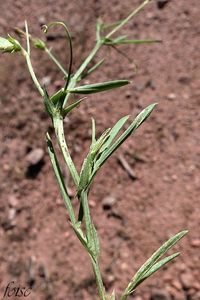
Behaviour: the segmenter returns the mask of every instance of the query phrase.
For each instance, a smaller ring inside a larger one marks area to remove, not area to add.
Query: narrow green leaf
[[[109,134],[109,138],[107,140],[104,144],[100,151],[100,153],[101,153],[107,149],[110,145],[121,129],[130,116],[128,115],[129,116],[125,116],[120,119],[114,126],[111,130]]]
[[[67,192],[66,186],[65,185],[63,176],[59,166],[59,164],[55,153],[51,139],[48,133],[46,135],[46,139],[48,151],[52,165],[55,175],[59,185],[60,189],[62,195],[66,206],[71,220],[72,224],[75,224],[76,221],[73,209],[70,198]]]
[[[85,77],[91,74],[92,73],[96,70],[104,63],[105,59],[102,59],[94,65],[87,71],[85,75],[87,75],[85,76],[84,77]],[[82,77],[83,79],[83,75]]]
[[[119,25],[123,22],[124,22],[124,19],[110,24],[103,24],[103,29],[110,29],[115,27]]]
[[[161,268],[168,263],[174,259],[181,254],[178,252],[173,254],[169,256],[168,256],[154,264],[150,270],[146,273],[145,273],[143,277],[139,278],[137,281],[133,281],[129,284],[129,288],[127,293],[129,294],[133,293],[133,292],[136,288],[139,285],[145,280]]]
[[[158,43],[162,43],[162,40],[151,39],[139,40],[131,40],[125,39],[123,40],[118,42],[117,44],[145,44]]]
[[[90,224],[90,229],[87,237],[88,239],[88,246],[91,250],[95,258],[96,257],[99,255],[100,251],[100,246],[98,237],[95,227],[93,223]]]
[[[131,44],[146,44],[159,43],[163,42],[160,40],[152,39],[136,40],[130,39],[126,39],[126,36],[119,36],[118,38],[112,39],[106,38],[103,40],[104,44],[109,45],[114,45]]]
[[[152,112],[156,105],[156,103],[154,103],[145,108],[135,119],[125,132],[120,136],[114,144],[112,144],[110,148],[102,154],[95,164],[95,168],[94,173],[95,175],[96,172],[103,164],[112,154],[115,150],[116,151],[119,146],[129,137],[131,133],[137,129],[146,119],[150,114]]]
[[[137,272],[134,277],[133,280],[133,282],[137,282],[148,272],[149,272],[153,265],[170,249],[182,238],[186,235],[188,231],[187,230],[183,230],[185,231],[182,231],[177,234],[164,243],[152,256],[147,260]]]
[[[77,193],[78,197],[79,198],[82,191],[87,189],[87,188],[89,184],[89,180],[91,176],[91,174],[93,167],[93,159],[89,153],[86,158],[85,158],[81,168],[79,184],[77,189]]]
[[[103,43],[106,45],[116,45],[121,44],[125,39],[126,41],[127,36],[125,35],[121,36],[120,36],[114,39],[109,38],[105,38],[103,39]]]
[[[96,156],[99,152],[100,154],[101,149],[104,145],[110,136],[110,128],[109,128],[107,129],[106,129],[103,133],[98,139],[96,142],[97,143],[92,144],[91,147],[90,154],[91,152],[92,157],[96,158]]]
[[[80,174],[80,178],[79,185],[77,190],[78,192],[78,196],[80,196],[80,194],[82,191],[87,189],[89,185],[92,172],[96,157],[99,152],[101,148],[104,144],[109,136],[109,133],[110,129],[107,129],[94,144],[91,145],[90,150],[87,156],[84,160],[81,170]]]
[[[154,273],[163,266],[175,258],[180,254],[176,253],[164,258],[165,259],[159,260],[168,250],[169,250],[182,238],[189,232],[186,230],[184,230],[172,237],[161,246],[141,267],[137,272],[128,285],[120,299],[121,300],[126,300],[128,296],[129,295],[134,291],[137,286]]]
[[[72,93],[83,94],[89,94],[101,92],[112,89],[121,87],[125,85],[131,83],[127,80],[115,80],[117,81],[112,81],[100,83],[98,83],[87,85],[76,87],[72,89],[71,88],[68,92]]]
[[[88,249],[87,244],[87,240],[82,231],[80,227],[80,224],[82,223],[78,222],[74,224],[71,224],[72,227],[78,238],[82,244],[86,249]]]
[[[102,59],[90,68],[81,74],[77,81],[77,82],[82,80],[83,79],[87,77],[92,73],[95,71],[104,63],[105,59]]]
[[[51,98],[52,103],[56,105],[59,104],[59,106],[63,106],[62,105],[66,96],[66,90],[65,92],[63,88],[59,90],[52,96],[51,96],[50,100]]]
[[[43,100],[44,98],[44,104],[46,111],[49,115],[52,119],[55,113],[55,109],[54,105],[51,100],[48,94],[46,88],[45,90],[45,86],[43,89],[44,95]]]
[[[153,266],[144,276],[143,279],[145,279],[149,277],[158,270],[169,262],[171,261],[180,255],[180,252],[176,252],[178,253],[175,253],[159,261],[155,264]]]
[[[87,240],[81,228],[80,227],[81,222],[76,222],[75,224],[71,224],[72,227],[76,235],[80,241],[81,243],[89,254],[93,257],[94,260],[95,258],[93,251],[89,245]]]
[[[78,106],[79,106],[80,103],[85,99],[87,98],[85,97],[83,98],[79,100],[78,100],[70,105],[63,109],[62,114],[64,118],[70,111],[71,111]]]

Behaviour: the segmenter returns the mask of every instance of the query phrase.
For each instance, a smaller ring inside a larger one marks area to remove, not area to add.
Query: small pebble
[[[175,100],[176,98],[176,94],[174,93],[170,93],[167,95],[167,99],[170,100]]]
[[[127,97],[125,98],[130,98],[132,94],[130,90],[127,90],[125,96]]]
[[[171,177],[173,181],[176,181],[178,178],[176,174],[173,174]]]
[[[180,282],[181,281],[175,280],[172,281],[172,286],[176,288],[177,290],[181,290],[182,288],[182,286]]]
[[[193,287],[195,289],[199,291],[200,291],[200,283],[198,282],[194,282]]]
[[[194,247],[200,247],[200,239],[196,238],[197,239],[193,239],[191,242],[191,246]]]
[[[57,197],[55,203],[56,201],[56,204],[60,206],[61,205],[63,205],[63,200],[59,197]]]
[[[65,238],[69,238],[70,234],[70,233],[66,231],[64,234],[64,236]]]
[[[18,199],[14,196],[16,195],[10,195],[8,199],[8,202],[11,207],[17,207],[18,203]]]
[[[120,266],[121,270],[128,270],[129,268],[130,267],[126,264],[128,263],[123,262]]]
[[[172,300],[172,299],[170,295],[167,291],[163,290],[159,289],[161,290],[156,290],[152,291],[152,293],[150,299],[151,300]]]
[[[63,81],[61,80],[56,80],[54,83],[55,88],[57,88],[57,89],[62,87],[63,85]]]
[[[76,144],[73,145],[74,150],[76,153],[80,153],[82,149],[80,145]]]
[[[171,296],[173,300],[184,299],[183,296],[183,291],[181,287],[181,290],[177,290],[176,288],[169,285],[169,286],[166,287],[167,290],[170,295],[173,295]]]
[[[4,163],[2,167],[4,171],[9,171],[10,169],[10,165],[5,163],[5,165]]]
[[[102,205],[104,210],[108,210],[112,208],[112,207],[116,202],[116,198],[110,195],[110,196],[105,197],[102,202]]]
[[[190,289],[192,287],[194,280],[194,279],[191,273],[183,273],[182,275],[181,273],[180,280],[184,289]]]
[[[70,198],[72,198],[75,194],[75,193],[72,188],[68,187],[67,186],[67,191]]]
[[[157,0],[157,5],[158,9],[162,9],[168,4],[169,0]]]
[[[9,209],[8,215],[8,219],[11,221],[15,218],[16,214],[16,210],[14,208],[10,208],[12,209]]]
[[[107,276],[107,280],[110,284],[111,283],[115,281],[115,279],[114,275],[110,274]]]
[[[133,299],[136,300],[143,300],[141,296],[137,296]]]
[[[44,157],[44,150],[40,148],[35,148],[37,149],[32,149],[34,150],[30,151],[26,157],[27,161],[31,164],[29,165],[35,165],[39,163]]]
[[[93,200],[89,200],[89,204],[91,208],[97,207],[96,206],[96,202]]]
[[[38,21],[40,26],[44,25],[45,23],[46,25],[46,20],[45,16],[42,15],[38,17]]]

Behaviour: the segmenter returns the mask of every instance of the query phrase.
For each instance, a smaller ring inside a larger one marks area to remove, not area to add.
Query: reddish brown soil
[[[139,266],[170,236],[183,229],[189,229],[189,235],[174,248],[182,253],[180,257],[141,286],[130,299],[140,300],[155,299],[154,290],[158,289],[168,292],[171,297],[161,299],[188,300],[200,300],[200,214],[199,197],[200,181],[199,172],[200,160],[199,125],[200,75],[199,0],[171,1],[162,9],[158,9],[155,1],[125,28],[131,37],[142,38],[148,37],[162,39],[163,44],[139,46],[124,46],[120,48],[139,67],[136,73],[133,64],[110,48],[103,49],[98,56],[107,58],[104,67],[90,78],[90,82],[123,78],[131,79],[132,84],[117,91],[91,96],[72,114],[66,124],[66,134],[72,155],[79,167],[88,148],[90,140],[90,117],[96,117],[99,134],[105,128],[111,126],[122,116],[128,114],[136,115],[143,107],[153,102],[159,102],[159,106],[144,125],[121,148],[108,162],[98,175],[93,186],[90,197],[93,218],[99,232],[101,243],[101,267],[106,288],[110,291],[115,287],[118,296]],[[1,298],[8,283],[14,280],[16,285],[27,286],[31,283],[33,290],[28,299],[81,300],[98,300],[92,271],[87,256],[70,228],[67,215],[51,167],[46,149],[44,135],[47,130],[53,134],[50,120],[44,112],[43,105],[30,79],[22,56],[5,54],[0,57],[0,92],[1,157],[0,248],[0,292]],[[94,29],[96,18],[100,15],[107,23],[124,17],[140,0],[111,1],[99,0],[53,1],[49,0],[21,1],[6,0],[0,2],[0,35],[11,32],[14,26],[23,26],[23,20],[27,19],[32,34],[40,35],[40,23],[64,19],[72,30],[76,64],[77,66],[92,47],[94,42]],[[34,65],[40,78],[49,77],[51,84],[47,87],[51,93],[62,82],[60,74],[44,54],[36,50],[32,53]],[[45,150],[44,162],[33,176],[28,173],[27,153],[39,147]],[[49,43],[64,63],[66,55],[65,42],[61,37]],[[118,162],[119,155],[124,156],[136,174],[137,180],[131,180]],[[117,202],[108,210],[104,210],[103,203],[106,196],[113,196]],[[74,186],[69,182],[72,192]]]

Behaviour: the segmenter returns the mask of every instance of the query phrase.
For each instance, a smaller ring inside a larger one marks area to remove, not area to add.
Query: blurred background
[[[89,96],[80,107],[71,113],[65,124],[65,131],[71,154],[79,169],[84,157],[87,153],[91,137],[91,117],[96,118],[98,134],[112,125],[123,116],[129,114],[134,116],[150,103],[160,102],[147,122],[121,147],[102,169],[97,176],[90,195],[90,203],[95,224],[99,232],[102,252],[100,260],[105,286],[109,292],[115,288],[118,296],[140,265],[168,238],[182,229],[189,229],[189,233],[175,248],[183,254],[142,285],[138,289],[130,298],[136,300],[200,300],[200,211],[199,200],[200,178],[199,174],[200,156],[199,130],[200,80],[200,17],[200,4],[198,0],[154,0],[121,31],[131,38],[152,38],[161,39],[163,43],[146,45],[125,45],[119,47],[121,54],[111,47],[104,47],[98,54],[95,61],[104,56],[105,64],[84,82],[90,83],[119,79],[130,79],[131,84],[118,90]],[[43,104],[31,80],[23,58],[18,54],[2,54],[0,58],[0,156],[1,160],[0,185],[0,293],[2,297],[9,282],[14,281],[16,286],[32,286],[32,291],[27,299],[80,300],[98,300],[94,278],[88,257],[68,224],[68,217],[49,161],[44,137],[47,130],[53,135],[52,124],[44,110]],[[97,18],[101,17],[104,22],[111,23],[125,17],[132,9],[142,2],[138,0],[111,1],[101,0],[78,0],[70,1],[60,0],[26,1],[0,0],[0,37],[9,33],[14,36],[13,27],[24,28],[24,19],[28,21],[30,33],[34,36],[42,38],[41,25],[53,21],[61,20],[67,23],[72,34],[74,51],[74,69],[81,63],[95,43],[95,27]],[[41,83],[45,84],[50,94],[64,85],[62,75],[44,53],[36,49],[32,49],[32,62]],[[51,30],[48,36],[48,44],[66,67],[69,60],[63,30]],[[67,172],[63,169],[71,197],[76,194]]]

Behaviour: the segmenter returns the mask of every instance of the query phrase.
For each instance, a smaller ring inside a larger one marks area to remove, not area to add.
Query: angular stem
[[[98,39],[94,47],[88,56],[81,65],[77,71],[71,79],[69,83],[68,88],[69,90],[74,88],[79,78],[85,69],[94,57],[99,50],[104,44],[102,40]],[[133,17],[145,7],[151,0],[145,0],[143,3],[132,12],[121,22],[120,22],[118,26],[114,28],[111,32],[107,34],[106,38],[108,38],[115,33],[120,29],[126,24],[127,24],[132,17]],[[70,94],[69,92],[66,97],[64,102],[64,106],[65,106],[69,98]]]
[[[77,187],[78,187],[79,181],[79,176],[74,164],[71,157],[65,140],[63,122],[63,118],[60,116],[59,116],[55,118],[54,117],[53,122],[57,139],[59,146],[65,161],[69,169],[71,175],[76,186]]]
[[[114,28],[111,32],[107,34],[106,38],[110,38],[111,36],[112,35],[118,31],[122,27],[129,22],[129,20],[142,10],[151,0],[145,0],[143,3],[134,10],[121,22],[120,22],[118,26]]]
[[[80,66],[79,68],[71,79],[69,83],[68,88],[69,90],[74,88],[75,87],[78,80],[81,75],[91,61],[94,57],[98,51],[101,47],[102,46],[102,42],[101,41],[97,41],[94,47],[88,56],[85,60]],[[71,93],[68,93],[65,99],[63,106],[65,106],[69,98],[70,94]]]
[[[129,295],[129,293],[128,295],[126,289],[123,293],[123,294],[120,298],[120,300],[126,300]]]
[[[99,296],[101,300],[106,300],[105,289],[102,278],[100,268],[98,262],[98,257],[96,256],[94,257],[89,254],[92,263],[93,269],[95,276],[98,289]],[[87,191],[83,191],[81,194],[81,200],[83,205],[84,215],[86,227],[86,231],[88,240],[92,239],[94,237],[92,237],[90,232],[91,232],[92,221],[90,213],[90,210],[87,197]]]
[[[95,275],[96,281],[97,286],[100,299],[101,300],[106,300],[105,289],[105,287],[104,287],[102,278],[100,268],[98,262],[98,260],[94,260],[90,255],[93,268],[93,271]]]
[[[68,74],[66,70],[65,70],[61,64],[57,59],[49,48],[45,47],[45,51],[51,59],[57,66],[66,77],[68,76]]]
[[[76,224],[76,219],[74,213],[74,211],[72,205],[71,200],[67,192],[67,191],[61,171],[58,160],[57,159],[53,145],[49,135],[47,133],[47,143],[48,151],[52,165],[53,169],[59,185],[60,189],[62,195],[66,206],[68,211],[71,223],[74,225]]]
[[[76,81],[79,77],[83,72],[88,65],[94,57],[103,44],[102,43],[101,41],[97,41],[94,47],[88,56],[85,60],[80,66],[76,73],[75,74],[73,78],[74,78]]]
[[[44,96],[44,92],[37,78],[33,69],[31,61],[30,56],[26,50],[22,49],[22,53],[24,56],[26,60],[29,72],[33,81],[35,85],[38,90],[38,91],[43,98]]]

